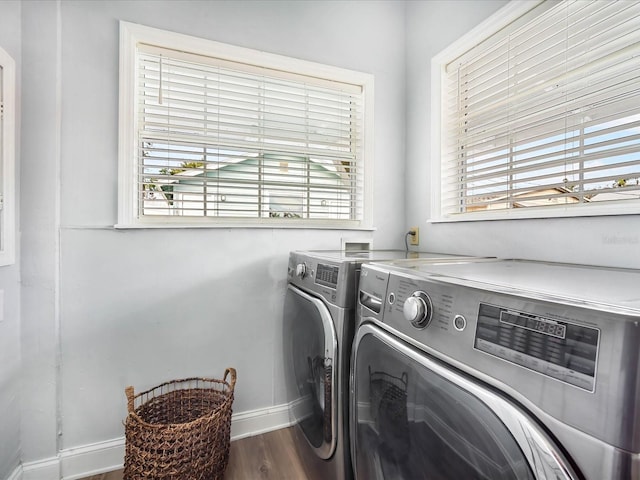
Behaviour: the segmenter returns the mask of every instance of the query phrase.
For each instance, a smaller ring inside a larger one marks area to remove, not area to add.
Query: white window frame
[[[4,49],[0,48],[0,84],[2,88],[1,102],[0,137],[0,167],[0,266],[15,264],[15,248],[16,238],[15,215],[15,155],[16,75],[15,61]]]
[[[442,99],[444,94],[442,78],[447,64],[490,37],[545,1],[546,0],[513,0],[490,17],[431,59],[431,103],[432,107],[430,123],[431,145],[430,151],[431,163],[430,167],[431,179],[431,216],[429,221],[433,223],[444,222],[477,221],[491,220],[602,216],[609,215],[631,215],[640,213],[638,202],[632,201],[609,203],[571,205],[567,207],[561,206],[532,207],[445,215],[442,210],[442,134],[443,114]]]
[[[120,25],[120,66],[119,133],[118,217],[117,228],[249,227],[272,227],[350,229],[372,229],[373,132],[373,75],[226,44],[191,36],[122,21]],[[363,170],[360,180],[363,185],[361,218],[349,221],[339,220],[322,220],[263,218],[245,218],[164,216],[157,218],[137,215],[137,205],[138,187],[136,178],[137,166],[137,118],[136,107],[137,47],[139,43],[232,61],[362,86],[364,94],[364,126],[362,150]]]

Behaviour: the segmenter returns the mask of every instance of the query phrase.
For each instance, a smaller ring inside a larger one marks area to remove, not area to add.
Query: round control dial
[[[433,307],[430,297],[425,292],[417,291],[405,300],[403,307],[403,312],[405,319],[411,323],[416,328],[422,329],[428,326],[432,318],[433,312]]]
[[[295,272],[298,277],[303,278],[306,276],[307,272],[307,267],[305,263],[301,263],[296,265],[296,272]]]

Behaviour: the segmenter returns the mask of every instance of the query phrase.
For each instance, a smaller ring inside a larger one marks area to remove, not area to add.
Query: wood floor
[[[295,441],[292,428],[287,428],[260,435],[246,438],[231,442],[229,462],[225,474],[225,480],[315,480],[313,472],[309,471],[296,453]],[[122,470],[93,476],[82,480],[123,480]]]
[[[225,473],[225,480],[270,480],[274,479],[291,480],[312,480],[313,473],[306,470],[305,466],[297,455],[292,428],[288,428],[261,435],[247,438],[231,443],[231,447],[229,464]]]

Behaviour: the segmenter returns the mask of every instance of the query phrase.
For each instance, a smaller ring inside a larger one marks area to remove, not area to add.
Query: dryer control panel
[[[589,391],[594,391],[598,347],[600,333],[598,329],[571,323],[560,317],[551,318],[480,302],[478,313],[474,347],[479,350]]]

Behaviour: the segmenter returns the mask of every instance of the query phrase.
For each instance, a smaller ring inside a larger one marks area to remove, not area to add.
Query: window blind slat
[[[275,83],[281,82],[285,84],[293,83],[304,84],[311,88],[345,91],[356,96],[362,93],[362,86],[355,83],[348,83],[317,76],[310,76],[283,69],[276,69],[226,58],[212,56],[200,53],[193,53],[182,50],[171,49],[166,47],[156,46],[142,42],[137,44],[137,51],[140,59],[146,55],[152,58],[166,57],[172,62],[185,68],[207,72],[217,69],[227,72],[237,79],[263,79],[268,82]]]

